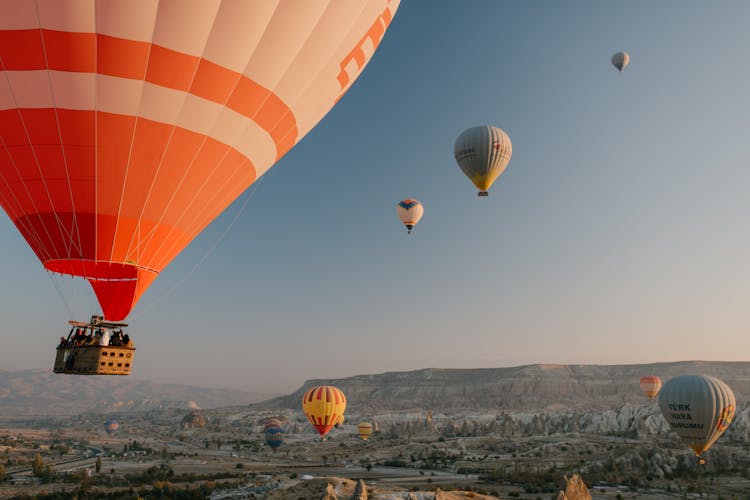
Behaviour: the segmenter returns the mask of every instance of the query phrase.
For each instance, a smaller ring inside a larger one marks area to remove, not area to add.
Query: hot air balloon
[[[17,0],[0,3],[0,204],[48,271],[82,278],[90,283],[108,322],[125,319],[154,279],[208,224],[306,135],[349,89],[373,55],[397,11],[400,0],[338,1],[334,2],[141,0],[136,2],[89,0]]]
[[[275,418],[271,418],[264,423],[264,430],[268,429],[270,427],[281,427],[282,425],[281,421]]]
[[[611,61],[614,66],[621,72],[628,66],[630,59],[630,55],[626,52],[617,52],[612,56]]]
[[[418,200],[412,199],[406,199],[399,202],[396,208],[398,216],[402,223],[406,226],[408,234],[411,234],[412,230],[422,217],[424,212],[423,205]]]
[[[511,158],[512,152],[512,144],[505,132],[499,128],[487,125],[469,128],[460,134],[455,143],[454,154],[456,161],[463,172],[479,190],[478,196],[488,196],[488,191],[490,187],[506,168]]]
[[[116,432],[119,428],[119,423],[115,420],[107,420],[104,424],[104,429],[106,433],[111,435],[112,434]]]
[[[271,419],[264,424],[264,435],[266,442],[274,452],[283,444],[283,436],[284,432],[280,421],[276,419]]]
[[[322,437],[326,435],[343,416],[346,408],[346,398],[343,392],[337,388],[332,386],[318,386],[310,389],[305,393],[302,399],[302,404],[303,410],[308,419]]]
[[[368,422],[363,422],[358,425],[357,429],[359,437],[366,442],[368,440],[373,431],[373,425]]]
[[[665,383],[659,394],[659,406],[664,417],[672,429],[694,452],[700,463],[705,463],[701,455],[719,438],[728,427],[734,417],[736,405],[734,393],[728,385],[714,377],[703,375],[681,375]]]
[[[640,388],[649,399],[653,399],[659,392],[662,386],[662,380],[657,376],[644,376],[640,378]]]

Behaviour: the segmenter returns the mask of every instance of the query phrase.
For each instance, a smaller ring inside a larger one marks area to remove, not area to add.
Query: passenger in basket
[[[63,347],[66,346],[66,338],[63,336],[60,337],[60,342],[59,347]]]
[[[97,330],[94,335],[89,338],[87,344],[85,344],[91,346],[94,345],[99,345],[99,342],[101,338],[101,330]]]
[[[109,330],[105,328],[100,338],[99,343],[100,346],[109,346],[110,342],[110,338],[111,334]]]
[[[86,338],[86,336],[81,328],[78,328],[75,334],[72,339],[73,346],[77,346],[83,344]]]
[[[116,330],[112,336],[110,340],[110,345],[115,346],[122,346],[123,344],[122,339],[123,335],[121,330]]]
[[[128,334],[125,334],[122,339],[124,347],[132,348],[134,345]]]

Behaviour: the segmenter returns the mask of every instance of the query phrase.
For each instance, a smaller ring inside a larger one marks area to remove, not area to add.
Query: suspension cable
[[[244,211],[248,203],[255,193],[265,177],[261,176],[253,185],[251,189],[247,191],[246,197],[237,213],[219,237],[211,246],[202,257],[183,278],[178,281],[163,294],[143,309],[133,313],[132,318],[136,319],[149,311],[164,300],[170,296],[190,278],[207,258],[212,254],[227,235]]]

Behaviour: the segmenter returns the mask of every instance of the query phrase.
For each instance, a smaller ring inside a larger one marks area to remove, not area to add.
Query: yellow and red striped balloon
[[[305,415],[321,436],[325,436],[339,421],[343,421],[343,417],[346,407],[346,398],[343,392],[339,389],[333,386],[318,386],[310,389],[305,393],[302,399],[302,407]]]
[[[640,378],[640,387],[644,394],[650,399],[652,399],[656,397],[661,389],[662,385],[662,380],[657,376],[644,376]]]
[[[88,279],[108,320],[123,320],[156,277],[205,227],[303,137],[334,106],[363,70],[381,41],[398,8],[400,0],[262,1],[203,0],[3,0],[0,4],[0,204],[48,271]]]
[[[366,442],[368,440],[373,431],[373,425],[368,422],[363,422],[359,424],[357,429],[359,437]]]

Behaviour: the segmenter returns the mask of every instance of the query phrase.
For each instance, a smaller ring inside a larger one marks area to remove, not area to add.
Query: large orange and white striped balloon
[[[83,277],[91,283],[107,319],[123,320],[153,280],[197,234],[316,125],[353,83],[373,54],[395,14],[400,0],[261,1],[193,0],[0,0],[0,203],[48,271]]]
[[[657,396],[662,386],[662,380],[657,376],[644,376],[640,378],[640,387],[643,393],[650,399],[652,399]]]

